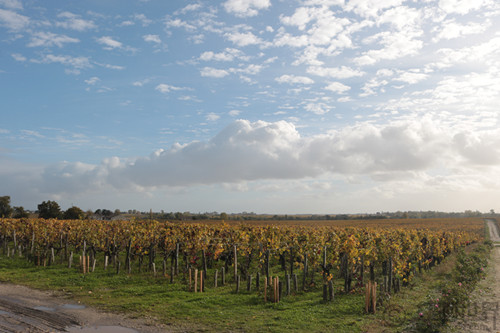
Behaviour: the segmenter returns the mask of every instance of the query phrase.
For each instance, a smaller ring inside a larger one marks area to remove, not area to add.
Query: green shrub
[[[485,275],[485,269],[488,263],[488,258],[492,245],[486,242],[478,247],[469,255],[462,250],[458,253],[456,263],[453,270],[452,279],[441,287],[439,296],[429,296],[423,311],[419,313],[416,328],[418,332],[439,332],[441,327],[452,317],[462,317],[470,304],[470,294],[477,284]]]

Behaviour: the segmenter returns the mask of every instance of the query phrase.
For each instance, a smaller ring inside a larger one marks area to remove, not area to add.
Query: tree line
[[[90,211],[85,212],[80,208],[76,206],[72,206],[66,210],[62,210],[59,204],[55,201],[47,200],[49,201],[44,201],[37,206],[37,213],[39,218],[50,219],[59,219],[74,220],[96,218],[108,220],[115,216],[120,214],[119,210],[112,211],[105,209],[98,209],[94,212]],[[11,207],[10,200],[11,200],[10,196],[0,196],[0,218],[26,218],[30,217],[30,212],[26,211],[22,206],[17,206]]]

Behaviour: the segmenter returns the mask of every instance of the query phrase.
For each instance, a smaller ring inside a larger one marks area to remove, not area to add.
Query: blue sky
[[[345,0],[109,1],[44,1],[0,0],[0,195],[10,195],[12,203],[32,210],[43,200],[57,200],[64,209],[74,204],[84,209],[106,208],[201,212],[210,211],[276,213],[349,213],[406,210],[500,210],[500,128],[499,124],[500,80],[500,4],[494,0],[449,0],[429,1],[377,0]]]

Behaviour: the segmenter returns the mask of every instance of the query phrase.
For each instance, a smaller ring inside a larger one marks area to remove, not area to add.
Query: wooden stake
[[[108,263],[109,257],[106,255],[105,257],[104,270],[107,270]]]
[[[192,275],[191,268],[188,269],[189,281],[189,291],[193,290],[192,289]]]
[[[203,276],[204,271],[200,271],[200,293],[202,293],[204,288],[203,287],[204,281]]]
[[[267,277],[264,277],[264,302],[267,302],[267,288],[268,284]]]
[[[334,291],[333,280],[331,280],[328,282],[329,296],[329,301],[333,301],[334,299]]]
[[[234,277],[236,281],[236,279],[238,274],[237,273],[237,268],[238,264],[237,257],[237,246],[235,245],[233,246],[234,256]]]
[[[278,303],[279,301],[279,282],[278,277],[275,277],[274,283],[275,297],[275,303]]]
[[[214,288],[217,288],[218,276],[218,270],[215,270],[214,275]]]
[[[194,290],[195,294],[197,292],[198,280],[198,269],[195,269],[194,276],[195,277],[194,282]]]

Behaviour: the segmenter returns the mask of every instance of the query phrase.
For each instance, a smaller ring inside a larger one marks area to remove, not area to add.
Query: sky
[[[142,211],[241,212],[284,214],[312,213],[325,214],[420,210],[459,211],[500,209],[500,2],[493,0],[235,0],[212,1],[110,0],[66,1],[0,0],[0,195],[11,195],[11,205],[34,209],[43,201],[56,200],[64,210],[74,205],[86,210],[99,208]]]

